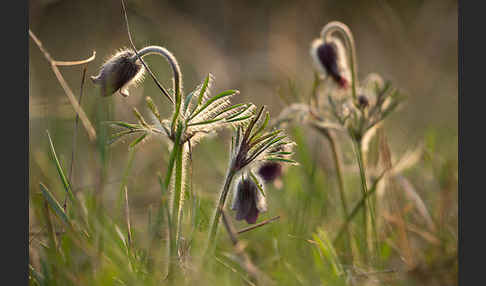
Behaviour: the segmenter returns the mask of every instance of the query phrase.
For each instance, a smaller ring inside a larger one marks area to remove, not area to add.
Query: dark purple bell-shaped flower
[[[315,64],[322,73],[328,75],[342,88],[346,88],[350,85],[346,75],[347,69],[344,57],[343,48],[338,40],[333,40],[325,41],[321,39],[315,39],[312,44],[310,52]]]
[[[282,175],[282,165],[276,162],[269,161],[264,163],[259,167],[258,171],[258,175],[267,183],[272,182],[276,179]]]
[[[358,98],[358,104],[359,108],[364,109],[369,106],[369,100],[367,96],[363,95],[359,95]]]
[[[240,179],[236,185],[232,204],[231,209],[236,211],[236,220],[241,220],[245,219],[248,224],[254,224],[257,220],[259,213],[265,212],[267,210],[266,201],[261,191],[254,181],[248,176],[245,176]],[[262,189],[264,184],[259,184]]]
[[[121,94],[126,97],[129,95],[127,89],[129,85],[139,80],[143,74],[144,68],[142,64],[138,61],[134,52],[127,50],[119,52],[116,54],[103,64],[99,73],[97,76],[92,76],[91,78],[94,83],[101,85],[103,96],[110,96],[118,91]]]

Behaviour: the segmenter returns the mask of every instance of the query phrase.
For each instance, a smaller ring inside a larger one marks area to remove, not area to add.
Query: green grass
[[[345,246],[341,243],[334,246],[330,243],[344,221],[333,174],[324,168],[323,155],[329,152],[325,144],[313,142],[316,132],[296,127],[291,134],[298,144],[295,158],[301,165],[286,168],[279,190],[273,186],[267,186],[269,211],[261,216],[260,221],[279,214],[281,219],[239,236],[246,245],[245,250],[259,269],[265,273],[279,285],[345,285],[345,279],[337,273],[339,269],[348,267],[338,265]],[[134,219],[132,223],[133,246],[128,248],[125,222],[122,216],[110,216],[108,210],[103,209],[97,212],[96,189],[76,193],[80,203],[78,211],[68,203],[68,218],[72,221],[73,229],[66,226],[64,213],[55,206],[49,210],[55,231],[64,231],[63,235],[58,235],[58,249],[54,248],[49,235],[38,234],[31,244],[31,255],[39,259],[31,261],[31,285],[134,285],[159,285],[165,271],[166,261],[166,242],[164,236],[153,243],[158,244],[150,254],[156,266],[149,266],[148,253],[152,233],[148,230],[147,221]],[[377,215],[381,246],[380,254],[383,265],[378,269],[369,269],[363,264],[362,272],[396,269],[397,273],[370,274],[370,278],[391,281],[395,285],[423,285],[424,281],[431,283],[457,281],[457,214],[443,218],[440,211],[448,197],[452,206],[456,205],[457,183],[453,176],[457,173],[457,157],[443,155],[432,158],[426,155],[407,174],[424,201],[436,225],[435,231],[429,230],[411,202],[407,200],[400,201],[399,206],[407,209],[406,222],[415,227],[406,232],[412,242],[412,255],[418,266],[414,269],[408,269],[400,259],[403,254],[396,225]],[[216,258],[202,270],[194,267],[201,267],[198,263],[204,247],[209,220],[213,211],[218,183],[210,180],[224,177],[217,173],[203,185],[196,185],[194,190],[198,193],[196,227],[192,228],[190,218],[183,218],[190,236],[191,256],[185,258],[188,268],[188,278],[197,280],[201,285],[247,285],[248,274],[233,260],[234,251],[225,232],[220,230]],[[353,208],[359,200],[359,175],[345,173],[345,183],[350,203]],[[36,214],[33,219],[40,225],[45,225],[47,219],[42,214],[43,200],[37,193],[47,189],[31,192],[31,208]],[[144,196],[143,191],[127,183],[133,213],[148,220],[147,206],[135,207],[132,198]],[[219,142],[203,142],[205,155],[194,159],[200,163],[225,146]],[[51,207],[54,196],[61,203],[65,191],[60,186],[65,184],[53,183],[51,188],[52,196],[47,197]],[[355,241],[361,241],[359,229],[360,222],[358,217],[352,222]],[[96,238],[99,234],[104,238],[102,253],[98,253]],[[167,224],[163,218],[157,230],[160,235],[166,232]],[[152,224],[157,214],[158,203],[153,201]],[[224,154],[213,159],[224,168]],[[386,197],[376,198],[378,206],[386,202]],[[158,186],[158,182],[153,180],[142,184]],[[427,154],[439,146],[429,144]],[[187,204],[183,212],[189,213],[191,205]],[[245,223],[236,223],[237,228],[243,228]],[[122,176],[124,168],[120,167],[118,173]],[[196,183],[204,174],[198,177],[196,172]]]

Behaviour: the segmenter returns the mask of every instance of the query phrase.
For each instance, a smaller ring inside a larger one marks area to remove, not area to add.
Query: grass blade
[[[49,132],[47,130],[47,135],[48,137],[50,150],[58,172],[62,182],[65,190],[68,195],[69,199],[73,202],[75,201],[75,198],[72,192],[70,184],[61,166],[56,153],[55,150],[53,143],[50,136]]]
[[[335,250],[331,242],[328,238],[327,234],[323,230],[319,230],[319,234],[318,235],[314,234],[313,236],[314,240],[317,244],[322,254],[331,265],[334,274],[337,276],[341,275],[343,271],[337,255]]]
[[[40,188],[42,192],[42,194],[48,203],[49,205],[56,214],[66,225],[70,226],[70,223],[68,217],[59,203],[48,189],[41,182],[40,184]]]

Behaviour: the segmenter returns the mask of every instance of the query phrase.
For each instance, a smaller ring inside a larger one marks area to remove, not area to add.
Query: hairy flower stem
[[[183,176],[184,168],[184,156],[185,148],[184,143],[178,145],[173,148],[177,148],[175,156],[175,169],[173,191],[172,211],[171,216],[170,246],[169,250],[170,254],[169,271],[169,278],[173,278],[176,276],[173,272],[177,269],[179,256],[178,258],[179,243],[181,230],[181,220],[183,203],[184,189],[184,174]]]
[[[336,144],[334,135],[329,131],[327,137],[329,141],[331,147],[335,168],[336,173],[338,181],[341,200],[343,211],[346,217],[348,216],[349,212],[348,213],[347,201],[345,196],[343,176],[342,175],[342,170],[341,161],[339,156],[339,152],[337,144]],[[347,237],[346,239],[348,244],[349,250],[351,257],[351,261],[353,261],[353,257],[352,238],[349,226],[350,225],[346,226]]]
[[[214,245],[219,222],[225,202],[230,189],[231,183],[234,176],[236,172],[231,167],[226,176],[225,183],[221,191],[218,203],[215,212],[213,219],[210,225],[210,229],[206,251],[206,256],[211,253],[214,248]]]
[[[172,117],[171,132],[170,136],[173,140],[174,144],[171,156],[171,164],[168,171],[165,184],[167,190],[172,177],[174,178],[174,183],[172,191],[172,206],[170,227],[169,234],[169,253],[168,278],[171,280],[175,278],[175,272],[178,266],[178,254],[181,225],[182,208],[184,192],[184,180],[183,176],[184,168],[184,155],[186,151],[185,142],[182,141],[182,136],[184,129],[182,122],[179,120],[179,116],[182,103],[182,74],[178,63],[173,54],[164,47],[156,46],[148,46],[141,49],[134,55],[132,60],[138,59],[143,62],[141,58],[147,55],[153,54],[157,54],[166,58],[172,69],[174,77],[173,82],[173,88],[175,95],[175,109]],[[175,164],[175,174],[172,176],[172,168]],[[172,100],[165,91],[164,94]]]
[[[174,195],[173,208],[173,212],[172,216],[173,218],[173,222],[176,238],[176,250],[177,246],[178,237],[180,230],[179,231],[180,225],[180,218],[182,210],[182,201],[181,197],[183,194],[183,185],[182,187],[183,182],[182,178],[183,166],[183,153],[184,145],[178,147],[178,151],[176,155],[175,174]]]
[[[373,239],[375,246],[375,252],[378,251],[377,244],[377,233],[375,221],[375,213],[368,194],[368,189],[366,179],[365,167],[363,161],[362,145],[361,140],[358,140],[358,138],[353,138],[354,145],[356,150],[356,155],[360,172],[361,185],[362,189],[362,198],[365,199],[365,204],[366,208],[363,211],[364,227],[364,231],[366,242],[366,251],[368,255],[370,245],[369,240],[370,240],[368,230],[368,221],[366,209],[368,210],[370,217]],[[366,254],[365,257],[369,257]]]
[[[172,197],[172,207],[170,212],[169,231],[169,257],[168,270],[167,274],[170,279],[174,278],[175,276],[173,272],[178,265],[178,246],[180,222],[180,216],[182,212],[183,186],[183,165],[184,151],[185,147],[183,142],[181,140],[181,136],[183,132],[183,128],[182,123],[179,122],[174,140],[174,144],[171,153],[167,174],[165,179],[164,188],[169,190],[170,182],[174,182],[171,193]],[[175,168],[175,174],[173,173]]]
[[[335,166],[335,169],[338,183],[338,187],[340,195],[343,212],[345,217],[347,218],[349,214],[346,197],[345,198],[344,182],[342,174],[342,166],[341,161],[339,155],[340,153],[339,148],[336,142],[334,134],[327,129],[322,128],[315,126],[314,127],[329,141],[330,145]],[[348,224],[345,224],[347,237],[345,239],[347,243],[351,256],[351,261],[353,261],[353,257],[352,244],[351,238],[352,238],[349,226]]]
[[[141,57],[152,54],[156,54],[161,55],[165,57],[169,63],[173,71],[174,75],[174,90],[179,96],[181,93],[181,80],[182,74],[180,68],[176,59],[171,52],[164,48],[165,47],[155,46],[148,46],[143,48],[138,51],[138,54]],[[137,55],[134,55],[134,57],[137,57]]]
[[[151,54],[156,54],[161,55],[165,57],[169,63],[173,71],[174,77],[173,85],[173,89],[175,93],[175,110],[173,115],[172,124],[172,132],[174,133],[176,125],[177,119],[179,117],[182,100],[182,74],[178,63],[176,59],[171,52],[164,48],[159,46],[148,46],[138,51],[136,55],[134,55],[134,59],[140,57],[140,58]]]

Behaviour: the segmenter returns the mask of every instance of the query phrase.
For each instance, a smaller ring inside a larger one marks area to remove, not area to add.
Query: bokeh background
[[[392,150],[397,156],[418,145],[425,144],[434,148],[432,156],[452,164],[452,176],[457,176],[458,114],[458,29],[457,1],[442,0],[436,1],[297,1],[281,0],[251,1],[178,1],[127,1],[128,16],[135,45],[140,48],[146,45],[162,45],[172,51],[179,61],[184,77],[185,91],[191,91],[210,72],[216,77],[214,92],[229,89],[241,90],[238,101],[250,101],[257,105],[266,104],[272,116],[277,116],[285,105],[279,93],[291,99],[289,82],[304,99],[310,92],[314,71],[309,54],[310,42],[318,36],[323,25],[334,20],[345,22],[353,32],[357,48],[358,76],[363,79],[370,72],[379,73],[408,96],[406,104],[387,121],[386,132]],[[89,64],[87,75],[96,75],[104,59],[129,44],[120,1],[30,0],[29,5],[29,26],[55,60],[75,60],[87,58],[96,50],[96,60]],[[29,45],[29,164],[30,192],[38,192],[38,181],[47,184],[61,197],[62,193],[55,169],[48,156],[46,129],[50,132],[63,165],[67,167],[71,162],[75,113],[45,58],[31,39]],[[160,192],[157,182],[157,172],[165,172],[168,153],[156,139],[145,143],[137,151],[127,184],[132,198],[134,222],[144,223],[148,205],[158,200]],[[145,114],[145,96],[151,96],[164,114],[169,114],[168,102],[147,76],[139,87],[130,89],[131,95],[127,99],[117,96],[101,100],[94,85],[87,78],[81,103],[89,118],[94,122],[99,105],[109,100],[114,109],[113,116],[116,120],[135,121],[132,111],[134,105]],[[223,132],[220,136],[203,141],[193,152],[194,182],[203,182],[198,188],[202,197],[214,198],[222,182],[226,166],[229,132]],[[93,188],[98,177],[95,166],[99,163],[96,147],[90,143],[81,124],[78,130],[77,145],[72,180],[75,191]],[[116,198],[128,157],[128,143],[119,143],[112,148],[105,200],[109,206]],[[317,133],[307,132],[302,142],[313,154],[308,158],[317,160],[332,172],[328,148],[316,139]],[[166,61],[151,55],[146,61],[164,86],[170,86],[171,74]],[[75,94],[79,96],[82,67],[59,67]],[[416,185],[427,204],[432,206],[439,201],[440,185]],[[449,197],[449,211],[454,214],[448,224],[457,234],[457,185],[453,184]],[[339,209],[336,195],[330,193],[328,206],[315,216],[315,225]],[[33,231],[41,228],[31,210],[29,229]],[[293,214],[280,205],[277,212],[285,217]],[[323,177],[321,185],[332,184],[332,178]],[[284,192],[272,196],[286,196]],[[307,230],[313,231],[311,222]]]

